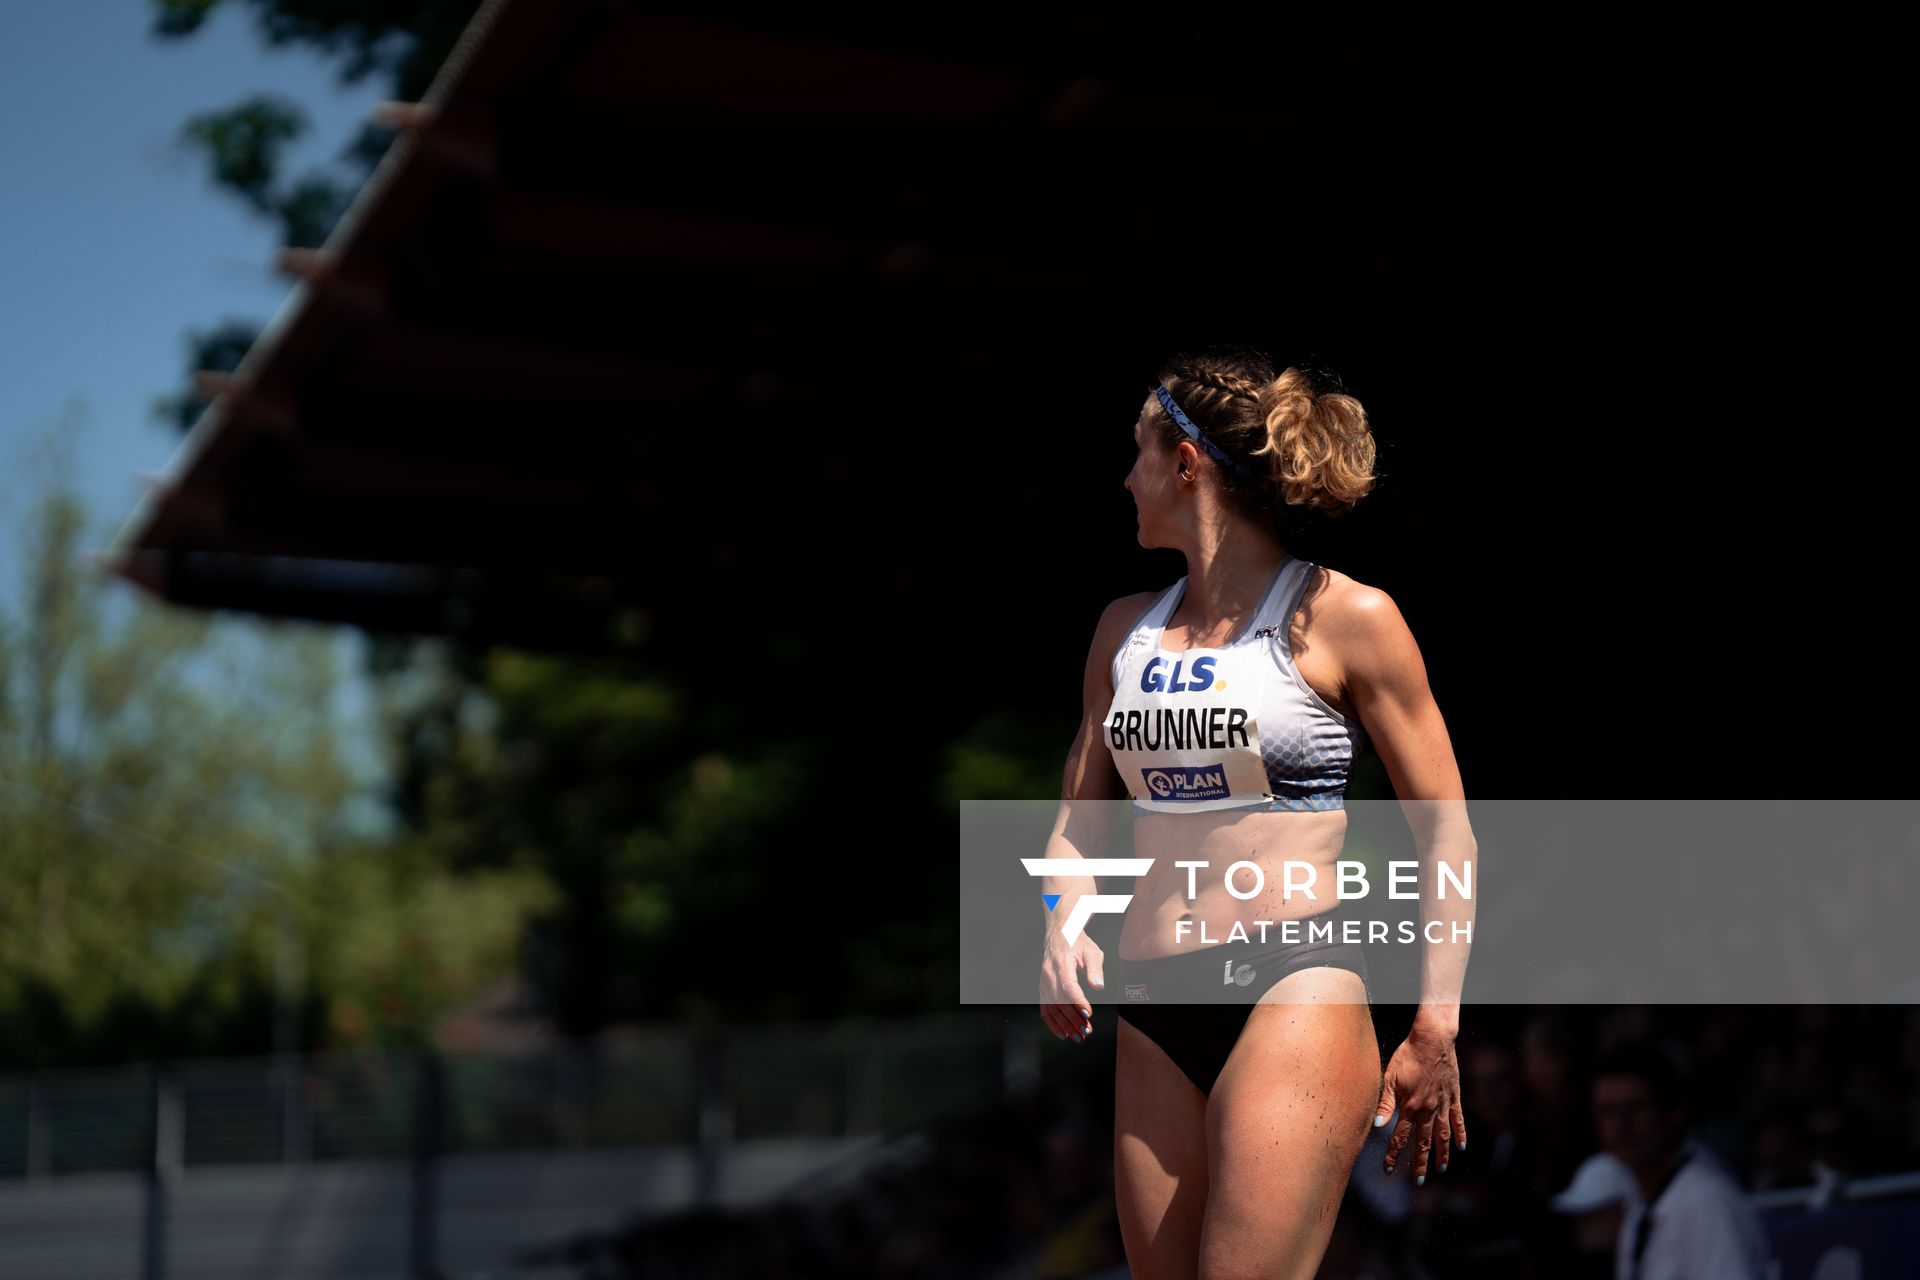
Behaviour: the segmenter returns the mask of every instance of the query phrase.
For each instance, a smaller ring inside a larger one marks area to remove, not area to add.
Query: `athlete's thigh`
[[[1351,1170],[1368,1135],[1384,1078],[1363,979],[1344,968],[1314,967],[1287,976],[1255,1006],[1209,1099],[1207,1121],[1210,1191],[1201,1244],[1201,1280],[1314,1275],[1329,1239]]]
[[[1201,1228],[1208,1191],[1208,1154],[1206,1136],[1206,1097],[1153,1040],[1127,1020],[1116,1018],[1115,1132],[1114,1137],[1116,1210],[1133,1280],[1196,1280]]]

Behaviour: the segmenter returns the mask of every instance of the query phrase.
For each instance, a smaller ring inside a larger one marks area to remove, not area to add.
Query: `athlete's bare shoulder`
[[[1350,656],[1361,651],[1359,647],[1398,649],[1413,642],[1409,629],[1396,601],[1384,590],[1326,566],[1317,566],[1304,592],[1293,622],[1294,637],[1328,641],[1334,652]]]
[[[1147,590],[1115,598],[1104,609],[1095,630],[1095,648],[1103,650],[1110,657],[1134,625],[1160,595],[1159,591]]]
[[[1145,590],[1115,598],[1104,609],[1099,624],[1101,628],[1116,627],[1123,632],[1131,628],[1162,593],[1157,590]]]
[[[1111,681],[1111,664],[1132,627],[1159,596],[1159,592],[1149,590],[1118,597],[1105,606],[1094,630],[1086,665],[1087,693],[1091,697],[1100,681]]]
[[[1397,607],[1388,593],[1377,587],[1360,581],[1341,571],[1325,565],[1316,565],[1301,599],[1301,612],[1310,613],[1315,625],[1325,622],[1338,626],[1365,623],[1367,615],[1383,612],[1397,613]]]

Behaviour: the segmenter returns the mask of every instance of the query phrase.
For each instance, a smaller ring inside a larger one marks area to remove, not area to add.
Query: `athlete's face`
[[[1149,428],[1148,408],[1155,400],[1149,395],[1133,427],[1134,463],[1123,484],[1133,497],[1139,525],[1138,536],[1142,546],[1153,547],[1173,545],[1168,528],[1177,495],[1182,449],[1164,450]]]

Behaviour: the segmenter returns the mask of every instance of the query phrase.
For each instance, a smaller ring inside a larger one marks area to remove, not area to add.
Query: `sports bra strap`
[[[1290,618],[1313,566],[1311,562],[1295,557],[1280,566],[1254,618],[1235,638],[1245,640],[1254,639],[1264,629],[1280,625],[1279,638],[1286,647],[1285,624]],[[1183,595],[1189,576],[1183,575],[1165,589],[1135,622],[1117,648],[1112,663],[1113,685],[1118,689],[1122,663],[1135,637],[1143,631],[1156,635],[1164,629]]]
[[[1164,590],[1141,620],[1141,626],[1154,631],[1158,631],[1164,629],[1183,592],[1188,577],[1184,575]]]
[[[1185,582],[1184,577],[1167,588],[1160,595],[1136,620],[1122,639],[1113,657],[1111,668],[1113,686],[1117,690],[1120,686],[1122,665],[1135,637],[1144,631],[1156,632],[1163,626],[1170,611],[1169,601],[1173,599],[1175,591]]]
[[[1250,636],[1269,629],[1276,629],[1274,633],[1285,648],[1287,640],[1286,630],[1305,584],[1310,576],[1313,567],[1312,563],[1303,559],[1295,558],[1284,567],[1249,631]]]

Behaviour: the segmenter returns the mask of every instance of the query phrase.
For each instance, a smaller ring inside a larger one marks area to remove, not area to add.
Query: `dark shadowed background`
[[[1449,15],[1378,24],[1250,7],[961,7],[170,0],[116,17],[183,51],[218,11],[392,99],[322,167],[293,151],[309,126],[297,97],[270,90],[178,122],[176,141],[277,241],[287,300],[269,322],[180,312],[192,357],[154,407],[180,442],[169,469],[93,543],[72,494],[33,504],[0,623],[0,1067],[0,1222],[39,1223],[19,1267],[50,1266],[88,1217],[120,1223],[127,1266],[208,1276],[275,1256],[299,1274],[576,1274],[1095,1275],[1113,1264],[1107,1045],[1039,1044],[1036,1013],[956,1006],[958,802],[1057,795],[1094,623],[1108,600],[1178,578],[1178,554],[1138,548],[1126,492],[1133,420],[1162,360],[1182,347],[1238,341],[1334,370],[1370,413],[1382,480],[1351,516],[1302,524],[1289,549],[1389,591],[1418,637],[1471,797],[1908,797],[1919,763],[1901,603],[1912,456],[1897,334],[1908,256],[1894,228],[1901,136],[1888,33],[1821,23],[1767,31],[1611,16],[1561,28]],[[1531,1108],[1568,1130],[1524,1175],[1485,1172],[1501,1210],[1355,1187],[1348,1213],[1403,1227],[1396,1271],[1335,1249],[1327,1273],[1544,1273],[1541,1205],[1580,1153],[1583,1055],[1630,1035],[1660,1036],[1700,1070],[1734,1071],[1711,1120],[1754,1191],[1757,1133],[1811,1143],[1848,1176],[1920,1166],[1913,1142],[1868,1168],[1841,1118],[1794,1118],[1799,1048],[1905,1119],[1920,1070],[1906,1009],[1467,1010],[1461,1058],[1489,1082],[1529,1054],[1503,1133]],[[909,1171],[839,1207],[766,1208],[768,1198],[887,1157]],[[326,1173],[388,1215],[271,1226]],[[351,734],[327,710],[350,686],[377,710]],[[25,332],[52,290],[0,300]],[[500,1225],[561,1181],[575,1198]],[[69,1117],[125,1114],[96,1144]],[[334,671],[319,650],[344,633],[356,665]],[[254,646],[237,669],[211,656],[219,638]],[[1353,794],[1391,795],[1371,756]],[[1388,1052],[1411,1010],[1377,1013]],[[263,1202],[249,1160],[287,1180]],[[79,1172],[124,1178],[88,1202]]]

